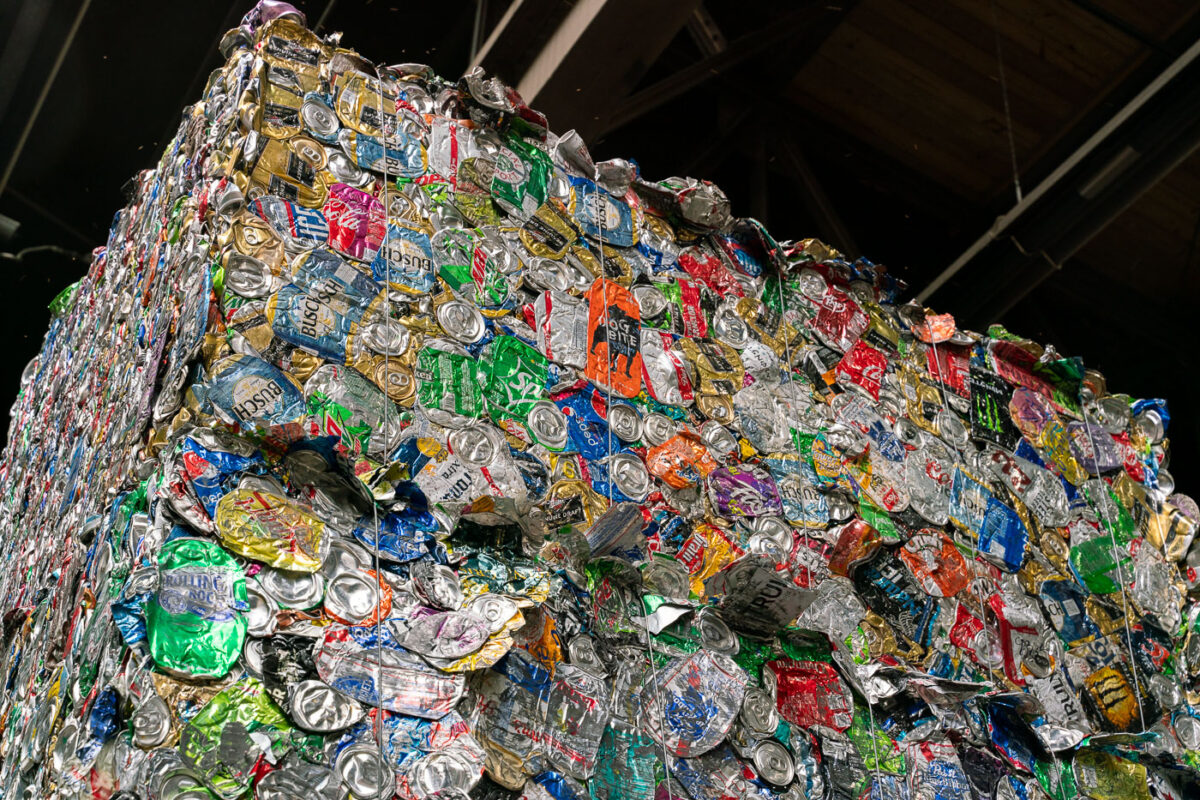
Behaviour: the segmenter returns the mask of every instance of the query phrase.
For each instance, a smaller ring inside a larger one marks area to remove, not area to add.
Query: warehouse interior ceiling
[[[996,321],[1098,367],[1118,390],[1171,399],[1173,447],[1196,453],[1200,440],[1194,299],[1200,285],[1200,61],[1200,6],[1192,0],[630,0],[467,0],[416,4],[396,0],[295,2],[322,33],[339,30],[369,58],[427,63],[449,78],[476,62],[519,88],[557,131],[580,130],[596,158],[632,157],[649,179],[686,174],[711,179],[731,196],[736,214],[759,217],[780,239],[817,236],[855,256],[867,255],[906,281],[915,296],[953,264],[957,270],[928,300],[978,330]],[[22,366],[39,348],[50,298],[82,273],[89,250],[101,244],[129,177],[153,164],[187,103],[196,99],[219,60],[216,44],[250,3],[92,3],[88,0],[23,0],[0,7],[0,156],[13,166],[0,195],[0,244],[9,288],[0,383],[11,398]],[[1200,460],[1183,457],[1173,464],[1184,487],[1200,478],[1182,471]],[[12,157],[42,96],[18,159]],[[63,50],[76,19],[79,32]]]

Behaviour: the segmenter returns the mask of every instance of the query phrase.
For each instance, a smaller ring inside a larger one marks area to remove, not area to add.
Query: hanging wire
[[[608,301],[608,282],[604,258],[604,245],[607,219],[606,204],[600,193],[601,188],[593,173],[593,198],[596,202],[594,208],[600,233],[598,249],[599,253],[598,260],[602,285],[603,318],[606,338],[606,390],[605,409],[607,429],[608,481],[608,495],[609,509],[613,504],[614,474],[611,460],[613,435],[611,421],[612,398],[615,392],[612,386],[612,330]],[[655,700],[660,709],[662,738],[660,745],[663,759],[664,781],[669,781],[669,754],[666,747],[666,709],[661,698],[661,687],[651,633],[648,609],[643,605],[645,620],[644,630],[650,671],[650,678],[655,690]],[[590,252],[592,247],[584,237]],[[586,204],[586,191],[583,199]]]
[[[875,782],[878,783],[881,770],[877,731],[875,717],[869,689],[864,692],[864,698],[866,702],[871,733],[871,739],[874,755],[874,767],[872,771],[874,775]]]
[[[780,306],[781,330],[784,336],[784,346],[787,362],[785,371],[789,388],[787,405],[792,414],[798,417],[798,413],[794,406],[795,391],[793,376],[793,359],[787,327],[789,323],[786,295],[784,291],[785,269],[778,266],[777,287]],[[799,436],[792,437],[797,457],[797,469],[802,459]],[[807,527],[803,527],[804,547],[808,551],[810,542]],[[803,492],[801,498],[801,510],[803,514]],[[789,420],[789,436],[792,430]]]
[[[787,361],[786,375],[789,386],[794,382],[792,369],[793,365],[790,338],[787,334],[788,310],[786,295],[783,287],[786,274],[783,267],[778,267],[777,284],[777,292],[780,304],[785,354]],[[874,753],[874,766],[872,770],[874,780],[878,783],[880,771],[880,759],[877,735],[877,727],[868,684],[863,691],[865,704],[867,708],[871,740]],[[793,440],[797,457],[797,467],[802,459],[799,439],[797,435]],[[793,405],[794,391],[789,389],[788,406],[793,414],[797,413]],[[807,528],[802,528],[805,548],[809,547],[809,539]],[[789,434],[791,430],[789,421]]]
[[[1128,594],[1125,573],[1118,555],[1118,546],[1115,535],[1115,525],[1106,512],[1108,504],[1112,500],[1107,483],[1102,478],[1097,477],[1105,493],[1104,499],[1098,503],[1102,522],[1108,531],[1110,540],[1110,552],[1116,565],[1122,598],[1122,613],[1130,664],[1130,677],[1133,682],[1132,689],[1138,704],[1140,725],[1143,733],[1146,729],[1146,720],[1137,678],[1137,667],[1134,655],[1129,617],[1131,612],[1131,601]],[[1089,441],[1089,445],[1099,469],[1098,454],[1086,403],[1081,403],[1082,416]]]
[[[390,204],[388,194],[389,185],[388,126],[389,115],[385,112],[383,84],[383,78],[377,65],[375,71],[378,89],[383,168],[382,200],[384,211],[384,238],[381,245],[384,256],[383,325],[390,331],[391,324],[390,243]],[[381,762],[386,769],[383,746],[382,701],[382,657],[381,626],[382,584],[379,542],[382,535],[379,518],[378,502],[372,498],[375,531],[373,552],[376,587],[375,639],[378,650],[376,669],[377,676],[376,687],[377,702],[376,709],[375,734]],[[387,459],[388,411],[391,401],[388,391],[390,387],[390,357],[385,354],[381,423],[381,432],[384,437],[384,458]]]
[[[994,668],[990,663],[994,648],[998,644],[1000,636],[998,629],[994,637],[988,623],[988,601],[998,593],[995,582],[987,568],[989,565],[985,564],[986,581],[991,593],[985,598],[981,597],[980,617],[986,641],[988,663],[986,668],[990,674]],[[941,405],[943,414],[952,414],[946,399],[948,390],[944,381],[942,361],[937,348],[936,336],[930,335],[931,345],[937,370],[937,379],[941,388]],[[977,533],[971,538],[972,558],[972,573],[979,561],[979,534]],[[953,441],[944,439],[953,447],[957,455],[957,465],[960,469],[964,463],[964,453]]]
[[[615,391],[612,385],[613,343],[610,311],[608,303],[608,281],[604,258],[604,241],[606,218],[606,206],[604,200],[600,195],[601,189],[598,183],[595,183],[593,197],[597,200],[595,212],[598,216],[600,233],[599,252],[599,261],[602,285],[603,309],[606,343],[606,386],[607,392],[605,409],[607,433],[607,445],[608,499],[610,509],[613,504],[614,477],[612,459],[612,448],[613,434],[611,420],[611,413]],[[632,357],[627,355],[627,361]]]
[[[1016,199],[1018,204],[1023,200],[1023,194],[1020,182],[1019,172],[1007,84],[1000,38],[997,7],[995,0],[989,0],[993,25],[993,29],[997,60],[999,81],[1001,90],[1007,137]]]

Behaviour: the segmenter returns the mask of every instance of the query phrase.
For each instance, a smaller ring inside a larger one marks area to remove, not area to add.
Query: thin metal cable
[[[878,783],[880,770],[880,759],[876,729],[876,724],[872,705],[868,691],[864,691],[864,697],[868,710],[871,733],[871,738],[874,754],[874,767],[873,771],[875,778]]]
[[[1009,150],[1016,199],[1018,204],[1022,202],[1023,196],[1020,182],[1018,165],[1008,91],[1000,38],[997,9],[995,0],[989,0],[992,18],[999,77]]]
[[[1139,711],[1139,721],[1143,733],[1146,729],[1146,721],[1137,679],[1137,666],[1134,654],[1129,618],[1131,611],[1131,600],[1128,593],[1124,570],[1118,556],[1118,547],[1115,536],[1115,525],[1106,513],[1107,503],[1113,500],[1107,482],[1097,473],[1097,477],[1106,495],[1099,504],[1101,519],[1108,531],[1110,540],[1110,553],[1115,561],[1122,595],[1122,608],[1127,647],[1130,660],[1130,676],[1133,681],[1132,689],[1137,700]],[[1082,415],[1089,441],[1090,448],[1099,470],[1099,457],[1086,404],[1081,404]]]
[[[390,204],[388,194],[390,176],[388,170],[388,115],[385,111],[382,75],[377,65],[375,71],[378,89],[381,139],[383,158],[383,182],[382,199],[384,211],[384,238],[382,243],[385,278],[384,289],[383,323],[386,331],[390,331],[391,322],[390,305]],[[386,763],[383,750],[382,711],[382,646],[380,638],[381,624],[382,585],[379,543],[382,533],[379,522],[378,503],[373,499],[373,508],[375,531],[373,552],[377,594],[376,601],[375,640],[378,648],[376,693],[377,697],[375,731],[381,762]],[[385,354],[381,423],[381,431],[383,435],[384,459],[388,457],[388,408],[391,403],[389,392],[390,384],[390,357]]]
[[[990,593],[987,598],[980,598],[981,604],[981,622],[986,640],[989,675],[995,668],[990,665],[993,648],[999,641],[999,630],[994,637],[988,625],[988,602],[992,596],[998,595],[998,589],[989,572],[984,572],[987,576],[986,581],[990,587]],[[941,387],[941,405],[943,414],[954,414],[949,408],[946,398],[948,392],[943,375],[943,368],[937,346],[936,337],[931,330],[930,342],[934,355],[934,359],[937,370],[936,377]],[[977,564],[979,560],[979,533],[971,538],[972,556],[972,565]],[[954,442],[943,439],[953,447],[958,457],[957,467],[965,466],[963,451]],[[1001,661],[1000,668],[1004,667]],[[973,565],[972,572],[976,570]],[[985,564],[985,570],[989,565]]]
[[[613,435],[611,421],[612,399],[615,392],[612,386],[612,333],[608,302],[608,281],[605,267],[603,247],[606,228],[606,207],[600,194],[601,189],[593,174],[593,196],[596,201],[596,210],[600,233],[598,250],[602,284],[603,314],[606,338],[606,380],[607,386],[606,409],[608,469],[608,499],[610,509],[613,504],[614,474],[611,460]],[[661,690],[651,634],[648,609],[642,606],[646,622],[644,626],[651,680],[655,688],[655,699],[660,709],[663,740],[660,744],[663,758],[664,780],[669,782],[670,761],[665,742],[666,726],[666,710],[661,699]]]
[[[790,338],[787,333],[788,317],[788,311],[786,295],[783,289],[785,278],[784,268],[778,268],[777,283],[778,296],[780,304],[781,328],[783,335],[785,354],[787,360],[785,373],[786,373],[789,389],[787,406],[794,416],[799,416],[794,404],[793,368],[792,351],[790,345]],[[802,459],[799,436],[794,436],[793,441],[797,457],[797,469]],[[810,542],[807,527],[801,527],[805,550],[809,549]],[[801,512],[804,513],[802,492],[801,501]],[[791,432],[791,426],[789,421],[789,435]]]
[[[646,640],[651,679],[655,688],[655,698],[660,710],[662,738],[660,746],[662,752],[664,772],[664,780],[669,786],[670,764],[669,755],[666,745],[666,708],[662,701],[661,692],[662,688],[658,676],[657,666],[655,662],[656,657],[654,650],[648,621],[644,628]]]
[[[783,288],[786,273],[779,267],[777,278],[777,290],[781,311],[781,329],[784,335],[784,348],[787,361],[786,373],[789,386],[788,406],[794,415],[798,414],[794,406],[793,366],[790,339],[785,328],[788,324],[786,294]],[[877,782],[880,771],[880,760],[877,737],[877,727],[869,690],[864,688],[864,700],[867,707],[872,746],[874,751],[874,767],[872,771]],[[794,440],[798,467],[802,457],[798,435]],[[806,550],[809,544],[808,528],[802,528]]]
[[[608,280],[605,266],[604,253],[606,207],[603,199],[600,195],[601,187],[595,182],[593,195],[597,202],[596,211],[599,217],[598,221],[600,230],[599,257],[602,285],[603,307],[606,341],[606,375],[607,393],[605,410],[607,434],[607,481],[609,508],[613,506],[613,491],[615,477],[612,460],[612,442],[613,436],[611,416],[615,391],[612,384],[613,345],[610,309],[607,301],[608,293]],[[632,356],[627,355],[627,370]]]

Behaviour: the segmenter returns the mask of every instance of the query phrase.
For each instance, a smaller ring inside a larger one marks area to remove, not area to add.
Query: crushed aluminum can
[[[997,325],[980,334],[912,301],[884,267],[812,239],[778,241],[755,220],[735,219],[720,188],[693,178],[650,179],[626,158],[595,162],[577,133],[555,135],[513,88],[479,70],[449,81],[422,64],[379,65],[305,28],[304,15],[281,0],[261,0],[221,42],[222,59],[154,167],[140,173],[84,276],[53,299],[42,351],[23,370],[0,473],[3,623],[0,796],[180,800],[396,798],[403,800],[729,800],[1135,798],[1200,796],[1200,508],[1176,486],[1167,402],[1111,392],[1099,371]]]
[[[373,744],[356,744],[347,748],[340,753],[334,765],[334,771],[342,786],[351,796],[372,799],[392,797],[395,790],[395,776]]]
[[[464,677],[455,675],[447,675],[427,665],[415,654],[403,648],[391,628],[385,624],[377,635],[373,627],[332,627],[326,631],[316,655],[316,666],[321,679],[335,689],[363,703],[419,717],[436,719],[447,713],[462,696],[465,686]]]
[[[672,755],[687,758],[698,756],[716,747],[728,732],[740,708],[745,691],[745,675],[730,657],[705,650],[701,650],[691,656],[672,660],[662,671],[651,672],[637,693],[642,722],[649,734]]]
[[[291,716],[302,729],[314,732],[326,733],[341,730],[352,726],[363,717],[363,708],[352,699],[337,691],[320,681],[308,680],[290,686],[288,711]]]

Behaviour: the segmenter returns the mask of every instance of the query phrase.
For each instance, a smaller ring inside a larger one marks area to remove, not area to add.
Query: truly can
[[[702,305],[707,290],[698,282],[680,277],[675,280],[661,285],[660,290],[670,303],[672,311],[672,320],[671,332],[684,336],[702,338],[708,336],[708,321]]]
[[[440,503],[466,504],[485,492],[486,482],[479,470],[470,466],[449,451],[445,445],[431,438],[419,437],[404,441],[395,455],[396,460],[409,462],[413,481],[417,483],[431,505],[435,506]]]

